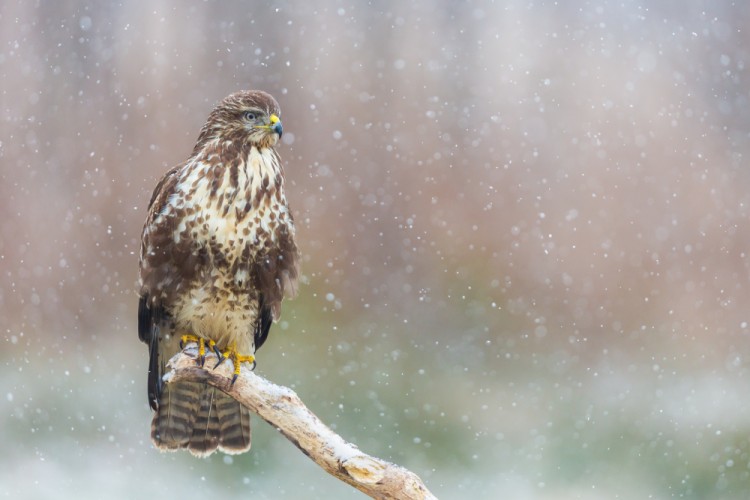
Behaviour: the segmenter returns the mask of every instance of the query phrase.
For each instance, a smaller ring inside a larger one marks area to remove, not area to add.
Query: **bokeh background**
[[[207,114],[222,97],[238,89],[265,88],[281,102],[285,132],[281,149],[303,257],[304,283],[259,355],[258,373],[297,392],[324,421],[367,452],[409,467],[441,498],[599,499],[686,498],[746,499],[750,493],[750,77],[750,7],[746,2],[686,1],[325,2],[151,1],[94,2],[5,0],[0,5],[0,414],[0,496],[12,498],[362,498],[360,493],[327,476],[265,422],[255,419],[252,453],[199,460],[185,454],[160,454],[150,446],[146,393],[146,347],[136,339],[136,288],[139,236],[151,190],[162,173],[188,156]]]

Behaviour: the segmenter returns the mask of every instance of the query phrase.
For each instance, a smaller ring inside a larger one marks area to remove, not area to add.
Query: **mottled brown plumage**
[[[279,318],[282,298],[295,293],[297,278],[297,249],[294,239],[294,223],[285,198],[283,171],[274,148],[281,134],[280,109],[272,96],[260,91],[242,91],[228,96],[211,113],[188,160],[167,172],[154,190],[142,236],[140,265],[139,338],[149,345],[150,358],[148,384],[149,403],[156,412],[152,424],[152,440],[158,448],[168,450],[186,448],[196,455],[204,456],[218,449],[230,453],[246,452],[250,446],[250,422],[248,410],[220,391],[205,384],[183,383],[167,386],[161,382],[165,364],[179,349],[180,336],[187,334],[213,341],[221,351],[234,348],[241,354],[253,354],[265,342],[272,322]]]

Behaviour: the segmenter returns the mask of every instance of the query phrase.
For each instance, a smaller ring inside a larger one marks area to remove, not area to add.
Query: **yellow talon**
[[[215,353],[219,359],[214,368],[218,367],[224,360],[228,359],[232,361],[234,369],[232,383],[234,382],[241,372],[241,363],[245,362],[250,363],[255,363],[255,355],[243,355],[238,353],[236,348],[233,344],[223,353],[218,349],[215,340],[207,339],[191,334],[186,334],[181,336],[180,348],[184,348],[187,343],[198,343],[198,352],[197,363],[201,366],[205,364],[206,347]]]
[[[215,343],[214,341],[205,339],[191,334],[186,334],[181,336],[180,348],[184,348],[186,344],[190,342],[194,342],[198,344],[198,352],[197,363],[201,366],[203,366],[205,362],[206,344],[207,342],[211,349]]]
[[[224,359],[229,359],[232,361],[234,369],[233,372],[232,385],[239,375],[241,370],[241,363],[246,362],[250,363],[254,363],[255,359],[254,355],[243,355],[238,353],[235,346],[230,346],[228,350],[223,353]]]
[[[234,374],[239,376],[240,372],[240,366],[242,362],[254,363],[255,357],[252,355],[242,355],[236,354],[233,360],[234,368]]]
[[[185,348],[184,347],[188,342],[192,342],[199,343],[202,339],[199,337],[195,335],[190,334],[186,334],[181,336],[181,340],[180,344],[181,348]]]

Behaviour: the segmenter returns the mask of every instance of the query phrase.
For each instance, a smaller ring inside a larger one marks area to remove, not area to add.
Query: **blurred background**
[[[239,88],[271,91],[281,104],[285,132],[281,148],[303,261],[303,284],[259,355],[258,374],[293,388],[322,420],[367,452],[414,470],[440,498],[600,499],[691,498],[745,499],[750,491],[750,164],[750,6],[744,2],[684,1],[327,2],[147,1],[98,2],[5,0],[0,6],[0,348],[0,496],[16,498],[128,498],[220,496],[224,498],[363,498],[360,493],[328,476],[268,425],[255,418],[252,453],[198,460],[185,453],[160,455],[150,445],[146,387],[147,349],[136,338],[137,251],[150,193],[162,173],[188,156],[207,114],[220,99]]]

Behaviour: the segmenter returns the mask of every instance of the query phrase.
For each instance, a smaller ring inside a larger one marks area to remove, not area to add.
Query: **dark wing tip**
[[[140,297],[138,309],[138,335],[140,340],[148,345],[151,340],[153,319],[151,309],[149,305],[149,298],[148,294],[145,294]]]
[[[254,338],[255,348],[256,351],[264,344],[267,339],[273,320],[273,312],[271,307],[265,303],[265,298],[261,294],[259,307],[260,315],[256,325]]]
[[[163,383],[161,376],[161,371],[159,366],[158,345],[159,341],[158,328],[158,324],[162,317],[161,308],[157,305],[154,309],[150,303],[148,294],[144,294],[139,300],[138,317],[138,331],[139,339],[149,346],[149,356],[147,389],[149,406],[156,411],[158,407],[158,401],[162,391]]]

